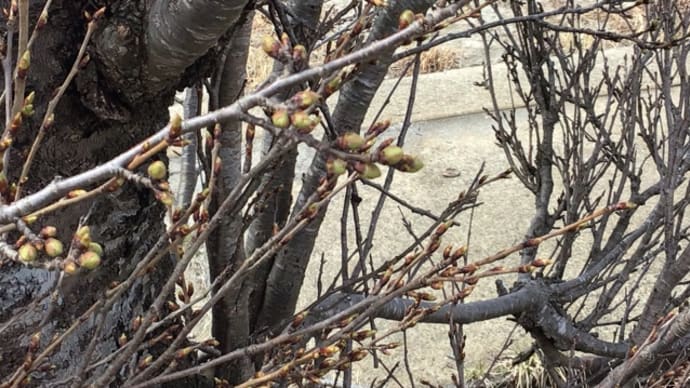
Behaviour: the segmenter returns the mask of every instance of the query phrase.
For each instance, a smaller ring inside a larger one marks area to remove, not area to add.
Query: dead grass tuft
[[[459,63],[459,59],[456,53],[452,50],[446,47],[440,46],[436,46],[421,54],[420,73],[424,74],[429,73],[440,72],[451,69],[457,68]],[[390,68],[389,75],[396,77],[400,76],[410,63],[414,61],[414,57],[410,57],[394,63]],[[412,73],[412,67],[410,67],[405,75],[409,77]]]

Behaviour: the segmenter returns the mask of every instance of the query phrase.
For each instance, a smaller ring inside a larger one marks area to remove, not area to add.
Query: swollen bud
[[[387,119],[382,121],[374,123],[367,131],[366,134],[368,135],[372,135],[376,136],[383,132],[389,127],[391,123],[390,120]]]
[[[275,59],[279,57],[280,50],[281,48],[281,44],[278,40],[273,37],[269,35],[265,35],[262,37],[262,41],[261,45],[264,52],[271,57]]]
[[[423,162],[417,157],[410,155],[403,155],[402,159],[397,163],[393,167],[403,172],[410,172],[412,173],[421,170],[424,166]]]
[[[36,29],[39,30],[41,29],[47,24],[48,20],[48,14],[47,10],[43,10],[39,17],[37,22]]]
[[[388,5],[388,1],[386,0],[367,0],[369,3],[375,6],[380,7],[387,7]]]
[[[291,326],[294,328],[295,328],[302,324],[302,323],[308,314],[308,311],[303,311],[294,316]]]
[[[45,129],[50,129],[54,123],[54,119],[55,119],[54,113],[50,113],[45,119],[43,124]]]
[[[142,316],[138,315],[139,316],[134,317],[131,322],[131,331],[134,332],[138,331],[138,330],[143,322],[143,320]]]
[[[141,370],[145,369],[146,368],[153,363],[153,356],[149,355],[147,355],[147,356],[141,359],[138,364],[138,368]]]
[[[93,252],[94,252],[100,256],[102,256],[104,252],[102,247],[101,244],[95,242],[91,242],[88,247],[87,250]]]
[[[398,163],[402,158],[404,154],[403,149],[397,146],[392,145],[386,147],[382,149],[379,155],[379,160],[383,163],[387,165],[394,165]]]
[[[46,226],[41,229],[40,233],[39,233],[41,237],[46,238],[51,237],[55,237],[57,234],[57,228],[54,226]]]
[[[187,357],[190,353],[191,354],[194,349],[194,347],[189,346],[181,349],[177,350],[175,354],[175,358],[180,359]]]
[[[77,273],[78,269],[78,268],[75,262],[72,259],[68,259],[63,262],[63,270],[65,273],[69,275],[73,275]]]
[[[326,96],[328,96],[334,93],[340,88],[342,81],[342,77],[339,75],[328,81],[324,89]]]
[[[434,233],[435,236],[440,236],[444,234],[453,223],[452,221],[448,221],[443,223],[442,223],[439,225]]]
[[[278,109],[280,110],[276,110],[272,115],[271,118],[273,125],[279,128],[287,128],[290,124],[290,118],[288,113],[287,110],[283,109]]]
[[[152,163],[148,166],[147,172],[150,178],[156,180],[161,180],[166,177],[167,171],[165,163],[159,160]]]
[[[38,215],[34,214],[31,214],[24,216],[21,218],[27,225],[31,225],[37,221],[38,219]],[[16,187],[17,189],[16,183],[12,183],[9,188],[9,195],[14,196],[16,192]]]
[[[127,344],[128,340],[127,334],[123,333],[118,337],[118,345],[121,347],[125,346]]]
[[[456,260],[461,257],[465,255],[467,250],[465,246],[460,246],[452,253],[451,258],[454,260]]]
[[[353,361],[359,361],[366,357],[368,353],[368,351],[364,349],[359,349],[352,352],[348,355],[348,358]]]
[[[179,137],[181,135],[182,131],[182,118],[179,114],[175,113],[171,116],[171,119],[169,125],[170,125],[169,136],[170,139],[175,139]]]
[[[22,261],[26,263],[33,262],[37,257],[38,253],[36,248],[30,243],[26,243],[20,247],[18,251],[18,258]]]
[[[30,65],[31,58],[29,50],[26,50],[21,57],[17,65],[17,74],[18,78],[22,79],[26,78],[27,73],[29,69]]]
[[[359,149],[364,146],[366,141],[362,136],[357,133],[353,132],[347,132],[341,136],[337,139],[336,144],[340,149],[354,151]]]
[[[362,178],[367,179],[373,179],[377,178],[381,176],[381,172],[379,168],[376,164],[372,163],[368,163],[366,164],[365,164],[361,172],[360,173]]]
[[[23,121],[23,117],[24,117],[22,112],[17,112],[12,120],[10,124],[10,134],[14,135],[15,134],[16,134],[21,126]]]
[[[223,164],[222,163],[222,158],[219,156],[217,156],[214,161],[213,168],[213,174],[217,176],[220,172],[222,168]]]
[[[82,189],[76,189],[68,192],[67,197],[68,198],[70,199],[79,197],[84,195],[88,192],[86,190]]]
[[[62,243],[60,240],[53,238],[48,238],[45,242],[44,250],[48,256],[53,257],[60,256],[63,252],[64,248]]]
[[[307,51],[304,45],[297,45],[293,47],[293,52],[292,56],[294,61],[299,63],[300,62],[304,63],[307,59]]]
[[[172,206],[174,201],[173,196],[167,191],[156,191],[155,196],[157,200],[167,207]]]
[[[8,191],[9,187],[9,183],[5,173],[1,171],[0,172],[0,193],[5,193]]]
[[[99,255],[94,252],[88,251],[83,253],[79,257],[79,265],[84,268],[88,270],[92,270],[98,267],[101,263],[101,259]]]
[[[33,104],[35,97],[35,91],[31,91],[24,99],[24,105],[29,105]]]
[[[293,125],[297,130],[300,133],[306,134],[311,132],[318,123],[318,118],[314,115],[309,115],[304,111],[298,111],[293,113],[291,117],[291,121]]]
[[[407,9],[402,12],[399,17],[399,29],[401,30],[406,28],[411,24],[414,22],[415,16],[412,10]]]
[[[91,242],[90,229],[88,226],[83,226],[79,228],[75,234],[75,239],[80,243],[82,247],[88,247]]]
[[[305,90],[299,92],[294,95],[292,99],[295,104],[301,109],[305,109],[309,107],[318,102],[320,97],[319,94],[311,90]]]
[[[553,261],[549,259],[547,259],[537,258],[530,263],[531,266],[539,268],[540,267],[544,267],[549,265],[553,263]]]
[[[28,345],[29,352],[36,352],[40,345],[41,333],[40,331],[35,333],[30,337],[29,346]]]
[[[362,330],[351,334],[351,338],[357,341],[361,341],[371,337],[372,338],[376,335],[377,331],[374,329],[370,329],[368,330]]]
[[[340,159],[329,159],[326,164],[327,172],[330,175],[338,176],[344,174],[347,170],[347,164],[344,160]]]
[[[441,290],[443,287],[443,282],[441,281],[434,281],[430,283],[430,288],[434,289],[435,290]]]

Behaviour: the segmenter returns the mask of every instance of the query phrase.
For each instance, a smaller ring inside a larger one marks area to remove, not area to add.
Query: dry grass
[[[440,72],[451,69],[457,68],[459,63],[459,59],[456,53],[452,50],[446,47],[441,46],[437,46],[421,54],[420,73],[424,74],[429,73]],[[413,57],[399,61],[391,66],[389,72],[389,76],[399,77],[412,61],[414,61]],[[412,67],[411,65],[405,75],[409,77],[412,73]]]
[[[526,360],[516,365],[513,365],[513,357],[507,357],[500,360],[489,375],[487,380],[484,380],[486,370],[467,370],[468,387],[479,388],[533,388],[552,387],[557,385],[544,367],[542,360],[543,354],[536,352]],[[564,368],[556,368],[554,371],[562,381],[570,378]]]
[[[261,48],[261,40],[264,35],[273,35],[275,34],[272,24],[262,14],[257,14],[254,19],[252,29],[248,59],[247,76],[248,80],[248,90],[253,90],[264,80],[270,75],[273,65],[274,60],[266,55]],[[458,67],[459,59],[456,53],[445,47],[435,47],[421,55],[421,74],[444,71]],[[409,63],[415,59],[409,58],[392,65],[389,72],[389,76],[399,76]],[[321,64],[325,56],[325,46],[320,46],[323,48],[311,54],[311,66]],[[406,76],[411,75],[411,71],[408,71]]]

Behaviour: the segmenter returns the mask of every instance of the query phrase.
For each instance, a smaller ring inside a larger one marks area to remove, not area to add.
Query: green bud
[[[340,149],[346,150],[355,151],[359,149],[365,145],[366,140],[362,136],[357,133],[353,132],[347,132],[341,136],[337,139],[336,144]]]
[[[365,179],[373,179],[377,178],[381,176],[381,172],[379,168],[376,164],[372,163],[368,163],[364,165],[364,169],[361,173],[361,177]]]
[[[342,81],[340,74],[329,81],[326,85],[324,91],[327,97],[334,93],[340,88]]]
[[[88,247],[88,251],[94,252],[98,254],[100,256],[102,256],[104,251],[101,245],[101,244],[95,242],[91,242]]]
[[[147,171],[150,178],[156,180],[161,180],[166,177],[167,171],[165,163],[161,161],[155,161],[149,165]]]
[[[83,226],[79,228],[75,234],[75,239],[79,242],[82,247],[88,247],[91,241],[90,230],[91,229],[87,226]]]
[[[332,175],[337,176],[344,174],[347,170],[347,164],[344,160],[340,159],[329,159],[326,165],[328,174]]]
[[[88,270],[92,270],[98,267],[101,263],[101,257],[97,253],[90,251],[82,253],[79,257],[79,265],[84,268]]]
[[[307,58],[307,51],[305,46],[301,45],[295,45],[293,49],[293,60],[296,62],[306,62]]]
[[[286,109],[280,109],[275,111],[272,115],[271,119],[273,124],[274,125],[279,128],[287,128],[290,124],[290,118]]]
[[[314,126],[314,119],[311,117],[314,115],[309,115],[303,111],[298,111],[292,114],[291,119],[292,124],[299,132],[304,134],[309,133],[313,130]]]
[[[406,9],[400,14],[399,19],[399,29],[401,30],[408,27],[408,26],[414,22],[415,17],[414,12],[408,9]]]
[[[398,163],[402,158],[404,154],[403,149],[397,146],[392,145],[386,147],[380,152],[379,159],[382,162],[387,165],[394,165]]]
[[[26,263],[33,262],[37,257],[38,253],[36,248],[30,243],[25,243],[19,248],[18,252],[18,256],[20,260]]]
[[[320,97],[319,94],[311,90],[304,90],[306,91],[301,91],[297,93],[293,96],[293,100],[296,105],[301,109],[305,109],[313,105],[318,102]]]
[[[53,238],[46,239],[44,249],[47,255],[51,257],[56,257],[62,255],[64,247],[61,241],[57,239]]]
[[[281,47],[281,43],[273,37],[269,35],[265,35],[262,37],[262,41],[261,45],[264,52],[268,55],[273,58],[277,58],[279,55]]]
[[[421,170],[424,166],[423,162],[417,157],[410,155],[403,155],[402,159],[396,164],[393,167],[403,172],[410,172],[412,173]]]

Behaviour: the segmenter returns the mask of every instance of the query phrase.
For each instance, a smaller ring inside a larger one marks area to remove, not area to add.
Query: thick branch
[[[532,324],[542,332],[561,350],[576,350],[603,356],[620,358],[624,357],[629,348],[628,344],[606,342],[576,328],[570,319],[559,314],[549,303],[552,292],[549,287],[540,282],[531,281],[517,291],[489,300],[458,304],[446,304],[436,311],[424,317],[420,322],[444,324],[451,322],[465,324],[511,315],[518,316],[525,314],[532,320]],[[310,310],[309,318],[315,322],[337,314],[347,309],[365,299],[365,295],[336,293],[330,296]],[[374,315],[378,318],[399,321],[404,318],[409,307],[415,304],[412,299],[396,298],[381,307]],[[419,308],[433,308],[435,304],[423,301]]]
[[[690,332],[690,308],[679,315],[671,318],[667,316],[664,322],[658,325],[653,332],[648,338],[646,343],[642,345],[640,350],[636,352],[633,356],[617,367],[607,375],[606,379],[597,386],[599,388],[610,388],[622,386],[629,380],[635,376],[646,371],[657,363],[663,358],[662,353],[671,350],[674,344]]]
[[[158,0],[152,4],[148,18],[147,41],[146,45],[149,76],[152,81],[157,82],[178,77],[182,72],[198,58],[207,52],[229,28],[236,23],[247,3],[247,0],[234,0],[230,1],[216,0],[182,0],[178,1]]]

